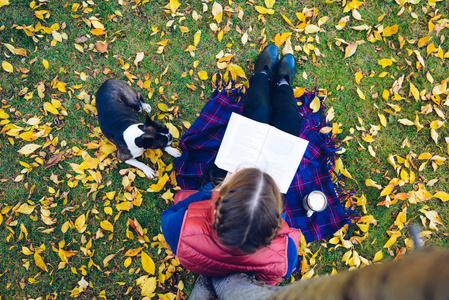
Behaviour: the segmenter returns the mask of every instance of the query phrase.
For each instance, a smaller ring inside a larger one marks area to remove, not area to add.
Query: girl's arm
[[[169,209],[165,210],[162,214],[161,222],[161,226],[162,232],[166,241],[170,246],[173,253],[176,255],[177,248],[181,229],[184,217],[189,205],[194,202],[206,200],[211,198],[212,194],[212,187],[210,183],[201,189],[196,193],[188,197],[184,200],[179,202],[175,205],[171,205]]]
[[[284,278],[289,278],[292,274],[293,272],[296,268],[298,264],[298,251],[296,246],[292,238],[290,238],[287,233],[288,241],[287,257],[288,259],[288,267],[287,272]]]

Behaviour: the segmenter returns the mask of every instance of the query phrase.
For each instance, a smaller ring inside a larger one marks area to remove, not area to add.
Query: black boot
[[[278,61],[279,55],[279,50],[277,46],[273,44],[264,48],[264,49],[259,55],[255,63],[254,70],[254,74],[258,73],[264,70],[267,72],[268,78],[270,81],[273,75],[273,71],[275,68]]]
[[[281,59],[274,70],[273,81],[274,84],[278,84],[282,79],[285,79],[288,83],[290,86],[293,82],[296,71],[295,68],[296,64],[294,56],[291,54],[285,54]]]

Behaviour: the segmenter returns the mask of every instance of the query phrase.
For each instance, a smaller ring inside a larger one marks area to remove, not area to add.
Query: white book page
[[[227,126],[225,134],[216,157],[215,163],[218,167],[227,171],[233,172],[240,166],[255,166],[258,157],[266,138],[267,133],[270,127],[269,125],[255,121],[235,113],[232,113],[231,117]]]
[[[308,141],[282,131],[274,127],[270,126],[270,130],[268,134],[257,163],[258,168],[272,176],[282,193],[286,193],[291,183],[302,158],[308,145]]]

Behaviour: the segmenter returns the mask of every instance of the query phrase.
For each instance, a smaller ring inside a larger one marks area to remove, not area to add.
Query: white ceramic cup
[[[303,205],[307,212],[307,217],[311,217],[314,212],[320,212],[326,209],[328,202],[326,195],[323,192],[316,190],[310,193],[303,198]]]

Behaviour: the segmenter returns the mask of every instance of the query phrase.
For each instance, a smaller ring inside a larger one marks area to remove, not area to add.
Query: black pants
[[[283,131],[293,135],[298,136],[300,132],[301,119],[296,100],[294,96],[292,87],[287,84],[273,87],[273,90],[270,91],[270,84],[267,75],[259,73],[252,75],[249,81],[249,88],[243,104],[243,108],[242,115],[259,122],[269,124]],[[202,186],[210,182],[215,186],[226,176],[227,171],[220,169],[212,162],[204,173],[202,179]]]
[[[246,98],[244,101],[242,115],[256,121],[269,124],[285,132],[298,136],[300,132],[300,128],[301,118],[298,109],[297,102],[294,96],[292,87],[287,84],[279,86],[275,86],[270,94],[270,87],[267,75],[258,73],[252,76],[249,81],[249,87]]]

